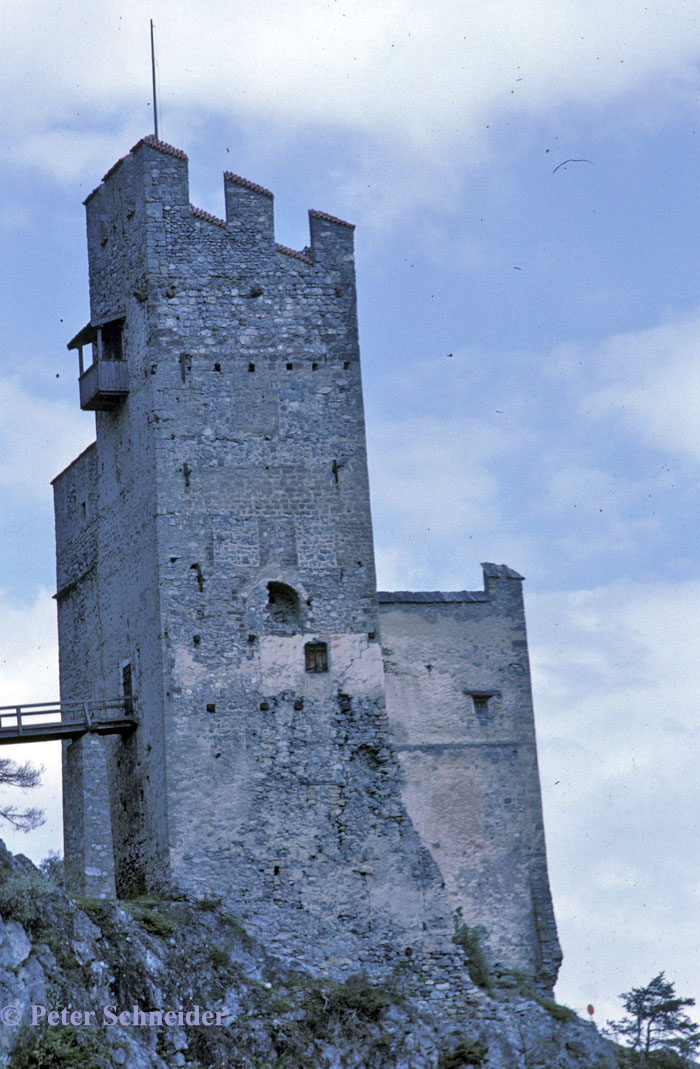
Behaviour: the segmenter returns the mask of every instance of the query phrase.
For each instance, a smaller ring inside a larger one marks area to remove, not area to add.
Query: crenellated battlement
[[[147,222],[153,223],[160,215],[153,206],[159,202],[169,215],[178,209],[195,220],[208,222],[225,232],[234,242],[256,248],[260,255],[282,253],[309,264],[322,260],[339,259],[346,262],[352,253],[352,236],[354,225],[331,214],[314,209],[309,210],[310,246],[303,250],[295,250],[274,241],[274,193],[263,186],[230,171],[224,171],[225,218],[190,204],[189,196],[188,155],[182,150],[150,135],[140,140],[106,172],[100,184],[83,201],[89,213],[97,213],[104,225],[112,211],[119,216],[118,222],[123,223],[124,195],[111,202],[109,192],[114,183],[131,189],[132,206],[126,212],[128,220],[134,218],[139,207],[150,206],[145,214]],[[164,167],[163,155],[174,165]],[[100,243],[105,246],[104,233],[100,234]]]
[[[227,171],[224,174],[224,179],[229,182],[270,198],[274,198],[274,194],[269,190],[262,186],[231,172]]]

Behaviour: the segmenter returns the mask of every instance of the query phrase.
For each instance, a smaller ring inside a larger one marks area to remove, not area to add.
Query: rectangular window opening
[[[319,642],[305,644],[305,667],[307,672],[316,673],[324,673],[328,671],[328,651],[326,643]]]
[[[127,716],[133,716],[133,686],[132,667],[131,662],[125,662],[122,666],[121,670],[122,682],[122,692],[124,699],[124,711]]]
[[[123,320],[119,319],[104,324],[99,328],[101,335],[102,355],[102,359],[114,361],[123,359],[122,342],[122,330]]]

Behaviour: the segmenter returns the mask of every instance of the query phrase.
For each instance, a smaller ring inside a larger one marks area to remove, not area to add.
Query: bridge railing
[[[134,696],[116,698],[22,704],[0,707],[0,741],[16,741],[79,736],[87,731],[95,731],[102,734],[122,732],[136,726],[138,722],[134,714]]]

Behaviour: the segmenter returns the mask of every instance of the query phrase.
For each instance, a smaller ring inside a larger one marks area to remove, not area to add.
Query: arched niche
[[[265,607],[265,615],[270,632],[274,634],[289,635],[298,633],[302,627],[300,600],[296,590],[287,584],[277,581],[269,581],[267,585],[267,603]]]

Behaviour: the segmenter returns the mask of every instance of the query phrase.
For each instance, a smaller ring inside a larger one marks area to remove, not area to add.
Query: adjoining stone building
[[[484,591],[448,593],[376,592],[357,328],[352,226],[322,212],[310,212],[310,247],[298,252],[275,244],[272,193],[236,175],[225,174],[225,220],[190,206],[186,155],[147,137],[113,167],[86,201],[90,280],[90,322],[70,343],[81,355],[81,406],[96,413],[96,441],[55,480],[61,696],[65,700],[123,696],[139,724],[127,737],[86,735],[64,746],[65,857],[77,890],[102,895],[176,886],[196,894],[222,894],[276,953],[336,975],[362,967],[379,972],[400,953],[417,962],[451,962],[454,911],[470,925],[484,924],[497,960],[552,986],[560,959],[548,882],[520,575],[505,566],[484,565]]]

